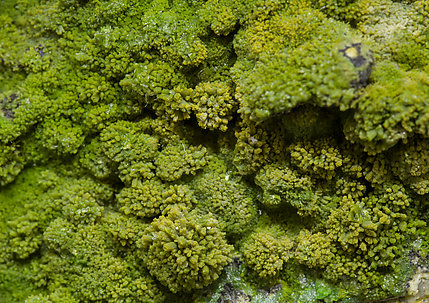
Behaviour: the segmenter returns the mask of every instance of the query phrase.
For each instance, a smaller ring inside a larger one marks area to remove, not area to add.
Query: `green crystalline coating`
[[[429,1],[357,0],[171,0],[46,0],[0,1],[0,238],[0,302],[212,302],[251,299],[261,302],[366,302],[411,294],[421,271],[428,267],[428,180],[429,12]]]

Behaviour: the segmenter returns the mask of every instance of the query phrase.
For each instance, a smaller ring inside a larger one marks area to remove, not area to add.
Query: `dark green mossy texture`
[[[429,1],[355,0],[112,0],[0,0],[0,302],[235,302],[365,302],[407,295],[407,284],[418,266],[427,266],[429,202]]]

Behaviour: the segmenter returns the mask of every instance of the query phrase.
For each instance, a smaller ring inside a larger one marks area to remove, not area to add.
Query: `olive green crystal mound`
[[[218,278],[224,266],[231,261],[232,246],[227,243],[224,235],[219,228],[217,220],[207,215],[201,216],[195,214],[183,212],[177,207],[171,209],[167,216],[161,216],[153,221],[138,245],[142,247],[144,260],[151,274],[175,293],[179,291],[189,291],[209,285]]]
[[[199,302],[257,302],[350,303],[382,301],[405,297],[426,298],[417,284],[429,269],[429,154],[429,1],[423,0],[83,0],[3,0],[0,9],[0,302]]]

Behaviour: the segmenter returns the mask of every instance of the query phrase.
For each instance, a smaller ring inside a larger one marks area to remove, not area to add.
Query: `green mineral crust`
[[[150,303],[257,302],[350,303],[404,300],[427,303],[429,273],[429,0],[2,0],[0,10],[0,303],[146,302]]]

